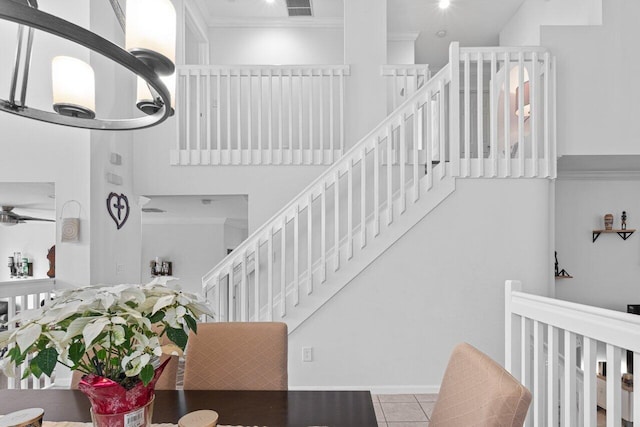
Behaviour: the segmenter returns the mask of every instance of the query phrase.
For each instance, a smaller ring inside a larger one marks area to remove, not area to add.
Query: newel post
[[[451,75],[449,93],[449,136],[450,166],[452,176],[459,176],[460,168],[460,53],[459,42],[451,42],[449,49],[449,63]]]

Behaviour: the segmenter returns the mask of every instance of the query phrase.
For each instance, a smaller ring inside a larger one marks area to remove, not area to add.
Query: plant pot
[[[94,427],[147,427],[151,426],[152,416],[153,412],[154,396],[152,396],[151,400],[145,405],[139,408],[125,412],[110,414],[99,414],[94,412],[92,407],[90,410],[92,422]]]

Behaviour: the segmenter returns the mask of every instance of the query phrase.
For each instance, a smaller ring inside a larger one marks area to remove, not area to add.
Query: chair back
[[[185,355],[184,390],[288,390],[287,351],[288,336],[286,323],[274,322],[233,322],[229,323],[200,323],[196,335],[191,331]]]
[[[467,343],[461,343],[454,349],[445,372],[438,398],[428,427],[468,427],[472,426],[511,427],[522,427],[531,401],[531,393],[502,367],[486,355]]]

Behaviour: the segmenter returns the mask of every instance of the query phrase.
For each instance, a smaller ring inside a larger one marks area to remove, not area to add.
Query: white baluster
[[[376,237],[379,235],[380,231],[380,171],[381,166],[379,150],[380,142],[380,138],[378,135],[375,139],[374,148],[374,161],[373,170],[374,174],[373,193],[373,201],[374,227],[373,236]]]
[[[583,352],[584,358],[583,363],[584,367],[583,382],[583,397],[584,404],[583,408],[584,414],[584,427],[597,427],[597,386],[596,363],[597,341],[585,336],[583,339]]]
[[[287,219],[285,214],[281,229],[281,269],[280,273],[281,277],[280,300],[280,317],[283,318],[286,316],[286,255],[286,235]]]
[[[511,69],[510,56],[510,52],[504,52],[504,66],[503,68],[505,77],[505,81],[503,94],[504,102],[504,143],[503,147],[504,151],[504,172],[503,176],[507,177],[511,177],[511,126],[510,85],[510,75]]]
[[[273,303],[274,305],[273,296],[273,266],[274,262],[273,243],[273,228],[271,228],[268,233],[267,248],[267,313],[268,321],[273,321]]]
[[[471,125],[470,94],[471,90],[470,85],[470,61],[469,54],[465,53],[463,56],[464,66],[464,152],[465,150],[464,159],[464,166],[462,172],[462,176],[470,176],[470,166],[471,132]]]
[[[340,174],[337,170],[334,175],[334,271],[337,271],[340,267],[340,187]]]
[[[555,426],[559,425],[559,418],[558,414],[559,404],[559,337],[558,328],[547,324],[547,399],[546,403],[547,407],[547,426]]]
[[[622,416],[621,401],[621,358],[622,352],[620,348],[608,343],[606,346],[607,365],[606,394],[606,412],[607,426],[620,426]]]
[[[307,284],[308,286],[307,291],[307,295],[311,295],[313,291],[313,223],[313,191],[308,194],[307,217]]]
[[[570,331],[564,330],[564,392],[562,400],[562,405],[564,412],[564,418],[563,427],[575,427],[577,418],[576,373],[576,335]]]
[[[491,52],[491,64],[490,107],[490,112],[489,116],[490,122],[490,154],[492,169],[491,174],[492,178],[498,176],[498,145],[497,141],[498,135],[498,107],[497,92],[498,88],[497,81],[497,61],[496,52]]]
[[[293,305],[296,306],[299,304],[299,205],[296,205],[294,212],[294,218],[293,225],[294,229],[293,240],[294,245],[293,254],[293,262],[294,298]]]
[[[477,64],[477,118],[477,142],[478,164],[478,177],[484,176],[484,141],[483,136],[484,108],[483,97],[484,93],[483,70],[483,58],[482,53],[478,53]]]
[[[360,186],[361,190],[360,211],[361,215],[360,222],[361,231],[360,229],[360,240],[361,242],[360,247],[361,249],[365,247],[367,243],[367,237],[366,214],[367,211],[366,206],[366,201],[367,183],[366,178],[367,174],[366,161],[366,145],[361,152],[361,159],[360,163],[361,169],[361,182]]]
[[[524,136],[524,100],[525,96],[524,81],[524,56],[523,52],[519,52],[518,59],[518,80],[519,96],[516,102],[518,102],[517,107],[521,113],[518,116],[518,151],[519,169],[518,176],[522,178],[525,174],[525,158],[526,146]]]
[[[350,260],[353,256],[353,159],[348,159],[347,170],[347,260]]]
[[[529,77],[530,91],[530,120],[529,118],[531,133],[532,154],[533,168],[531,176],[536,178],[539,174],[538,143],[538,119],[537,114],[538,78],[539,71],[538,68],[538,56],[537,52],[533,52],[532,57],[532,71]]]

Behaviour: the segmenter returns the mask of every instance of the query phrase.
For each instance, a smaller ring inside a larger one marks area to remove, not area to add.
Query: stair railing
[[[203,277],[203,290],[217,308],[218,320],[272,320],[276,316],[283,318],[287,315],[287,306],[297,306],[302,292],[309,296],[316,285],[324,283],[328,274],[336,272],[354,256],[354,244],[357,250],[363,249],[394,222],[394,206],[399,205],[396,215],[401,215],[421,197],[421,179],[426,176],[424,187],[427,191],[436,180],[456,171],[458,155],[456,115],[446,114],[451,105],[457,102],[456,80],[451,78],[457,71],[454,63],[443,68],[369,133],[231,253]],[[452,44],[451,52],[457,52],[457,44]],[[274,315],[274,306],[279,309]]]
[[[169,156],[172,165],[289,165],[330,164],[342,155],[344,147],[344,107],[345,79],[350,73],[349,65],[241,65],[223,66],[219,65],[195,66],[180,66],[177,71],[177,126],[176,145]]]

